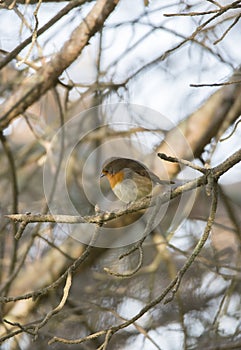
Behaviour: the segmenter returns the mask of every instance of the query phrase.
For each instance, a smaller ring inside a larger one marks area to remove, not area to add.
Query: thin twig
[[[231,137],[235,132],[239,123],[241,122],[241,120],[238,120],[235,124],[233,129],[229,135],[225,137],[221,138],[220,137],[220,142],[226,141],[227,139],[231,138]]]
[[[222,41],[224,38],[233,27],[237,24],[241,17],[241,13],[240,15],[236,17],[232,24],[228,27],[221,37],[214,42],[213,44],[215,45]]]
[[[17,171],[16,169],[14,156],[8,141],[3,132],[0,132],[0,140],[8,162],[9,170],[10,177],[11,181],[12,203],[11,208],[12,212],[17,213],[18,213],[18,199],[19,191],[17,177]],[[9,273],[11,276],[13,272],[17,261],[17,257],[18,243],[14,238],[15,235],[17,231],[17,228],[16,223],[12,222],[13,235],[12,250],[11,263],[9,269]],[[6,285],[6,289],[10,286],[8,285],[10,284]],[[11,279],[10,277],[9,280]]]
[[[62,310],[67,300],[72,283],[72,274],[69,270],[67,274],[66,282],[65,286],[63,290],[63,295],[61,300],[58,306],[57,305],[54,309],[47,313],[47,314],[43,320],[37,325],[34,331],[35,336],[37,336],[38,333],[40,328],[47,324],[48,321],[55,315]]]
[[[80,6],[86,2],[89,2],[93,0],[74,0],[69,3],[62,9],[41,28],[36,33],[38,37],[46,31],[51,27],[58,21],[76,7]],[[1,60],[0,65],[0,70],[5,66],[21,52],[25,47],[31,43],[32,39],[32,35],[31,35],[21,43],[3,59]]]
[[[133,276],[137,272],[139,271],[143,263],[143,249],[142,245],[140,245],[134,250],[138,249],[139,253],[139,257],[137,266],[133,269],[134,270],[123,272],[125,273],[116,272],[108,268],[104,268],[104,271],[113,276],[118,277],[125,278]]]
[[[89,243],[79,258],[76,259],[66,270],[60,277],[49,285],[41,289],[31,292],[25,294],[25,295],[14,297],[0,297],[0,302],[5,302],[3,303],[14,301],[23,300],[32,298],[35,299],[42,295],[46,295],[49,291],[54,289],[58,287],[66,277],[69,273],[74,273],[82,263],[86,260],[89,255],[91,250],[95,244],[96,241],[99,233],[100,225],[96,225],[96,229]],[[30,247],[32,246],[32,242],[30,240]]]
[[[35,237],[39,237],[39,238],[44,241],[50,246],[55,249],[61,254],[71,261],[75,260],[70,256],[70,255],[65,252],[59,247],[45,237],[44,237],[40,234],[39,233],[35,235],[37,236]]]
[[[71,340],[72,339],[68,339],[57,337],[56,336],[51,339],[48,343],[50,345],[56,342],[59,342],[67,344],[79,344],[85,342],[89,340],[92,340],[97,338],[101,336],[106,334],[109,331],[107,330],[103,330],[105,331],[100,331],[92,334],[83,338]]]
[[[178,163],[187,166],[204,174],[206,174],[206,169],[203,167],[201,167],[187,160],[177,158],[175,157],[165,155],[167,154],[161,153],[156,154],[162,159],[166,161],[171,162]]]
[[[191,16],[202,16],[212,14],[221,15],[229,10],[231,10],[235,8],[239,8],[240,6],[240,0],[236,1],[235,1],[230,4],[223,6],[218,9],[217,9],[206,11],[182,13],[174,13],[164,14],[165,17],[172,17]]]
[[[28,241],[27,244],[25,251],[12,272],[4,282],[1,286],[0,290],[0,294],[1,294],[8,289],[12,282],[13,282],[20,271],[25,262],[25,261],[30,249],[32,248],[34,241],[35,237],[32,235]]]
[[[31,52],[32,52],[33,48],[38,36],[38,33],[37,35],[39,21],[38,20],[38,12],[42,3],[42,0],[38,0],[38,3],[35,10],[34,11],[35,25],[32,35],[31,45],[30,46],[26,55],[23,59],[23,60],[17,63],[18,68],[21,64],[25,63],[25,60],[28,60],[29,57]]]
[[[21,324],[18,322],[12,322],[6,319],[3,319],[3,322],[10,325],[14,327],[18,327],[20,329],[16,331],[10,333],[12,338],[15,335],[20,334],[18,333],[24,332],[33,336],[34,334],[33,330],[33,326],[32,325],[28,326],[25,326]],[[8,339],[6,338],[8,337],[4,337],[4,340]],[[9,336],[9,335],[10,334],[6,335]],[[3,341],[3,339],[0,340]]]
[[[237,84],[241,83],[241,80],[237,80],[235,81],[229,81],[221,83],[211,83],[195,84],[191,84],[188,86],[193,87],[217,87],[229,85]]]
[[[119,0],[98,0],[80,24],[75,28],[71,34],[70,39],[65,42],[59,52],[54,55],[51,60],[46,63],[40,70],[31,76],[23,79],[21,82],[22,88],[15,91],[1,106],[0,128],[3,129],[15,118],[25,111],[28,107],[38,100],[44,94],[58,83],[58,79],[65,69],[71,65],[79,56],[91,37],[103,26],[105,21],[118,4]]]
[[[157,214],[160,209],[160,208],[163,203],[160,197],[157,197],[155,200],[155,204],[154,209],[149,218],[144,231],[143,236],[137,243],[126,252],[119,256],[119,260],[120,260],[127,256],[131,254],[136,250],[140,248],[148,235],[151,232],[153,223]],[[163,198],[168,198],[168,192],[167,192],[163,194]]]
[[[176,277],[177,278],[176,283],[173,289],[172,288],[171,296],[164,301],[165,304],[168,303],[173,300],[174,297],[180,285],[182,279],[184,275],[199,254],[204,245],[209,237],[214,221],[216,213],[217,207],[218,197],[217,184],[214,180],[212,190],[212,200],[211,205],[210,212],[203,235],[202,236],[198,242],[191,255],[188,259],[184,265],[179,271]]]

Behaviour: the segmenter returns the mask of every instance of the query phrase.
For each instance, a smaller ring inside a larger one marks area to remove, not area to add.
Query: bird
[[[101,175],[100,177],[106,176],[109,182],[110,186],[112,190],[119,200],[128,204],[144,197],[152,194],[153,187],[157,185],[169,185],[174,184],[174,181],[162,180],[145,166],[145,165],[140,162],[133,159],[127,158],[115,157],[111,157],[105,161],[102,167]]]

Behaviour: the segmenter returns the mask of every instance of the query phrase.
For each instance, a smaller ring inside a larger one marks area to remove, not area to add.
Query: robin
[[[152,190],[155,185],[169,185],[175,183],[167,180],[162,180],[148,169],[145,165],[135,160],[127,158],[112,157],[105,162],[102,169],[101,177],[106,176],[110,184],[112,190],[117,197],[126,204],[144,197],[152,193]]]

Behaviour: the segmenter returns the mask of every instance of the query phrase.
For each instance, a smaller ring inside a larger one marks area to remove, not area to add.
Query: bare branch
[[[82,22],[73,32],[70,38],[63,46],[59,53],[56,54],[51,61],[47,63],[44,67],[40,68],[38,72],[29,78],[25,79],[22,83],[22,87],[16,91],[6,102],[1,105],[0,129],[4,129],[9,123],[12,120],[27,109],[32,104],[40,98],[44,93],[57,84],[58,78],[67,67],[79,56],[83,49],[88,43],[89,39],[103,26],[104,22],[111,12],[113,11],[119,0],[98,0],[93,8]]]
[[[197,256],[206,242],[209,236],[215,216],[216,212],[217,204],[217,184],[214,185],[213,192],[212,201],[209,218],[203,234],[190,257],[179,271],[175,277],[158,297],[154,299],[144,307],[142,308],[140,312],[130,319],[117,326],[114,326],[94,334],[79,339],[71,340],[55,337],[50,340],[49,344],[56,342],[62,342],[68,344],[78,344],[91,339],[92,336],[98,336],[106,334],[105,341],[99,349],[104,349],[106,345],[114,334],[120,330],[127,327],[137,321],[141,317],[148,311],[162,301],[163,301],[170,291],[173,293],[171,299],[166,300],[165,303],[170,301],[174,296],[180,284],[182,278]]]
[[[143,209],[147,209],[150,205],[150,201],[150,197],[146,197],[135,202],[128,206],[128,208],[122,209],[112,212],[102,212],[95,215],[89,216],[81,216],[59,215],[39,215],[23,214],[14,214],[6,215],[9,219],[20,222],[24,221],[25,223],[46,222],[66,223],[73,224],[79,223],[102,224],[111,220],[121,217],[121,216],[139,211]],[[217,166],[211,169],[203,168],[203,172],[207,173],[207,175],[203,175],[199,177],[194,180],[189,181],[184,184],[173,189],[168,196],[164,193],[157,199],[161,204],[165,203],[171,199],[175,198],[182,193],[186,192],[201,186],[207,184],[210,173],[211,173],[216,182],[225,172],[226,172],[236,164],[241,161],[241,148]],[[151,204],[151,205],[155,205],[155,200]]]
[[[212,194],[212,201],[211,205],[210,212],[203,235],[202,236],[198,242],[191,255],[188,259],[184,265],[179,271],[176,277],[176,283],[173,289],[172,288],[171,296],[164,301],[165,304],[168,303],[173,300],[174,297],[177,292],[180,285],[182,279],[184,275],[196,258],[199,254],[207,240],[211,231],[215,218],[217,207],[218,200],[217,183],[213,181]]]
[[[35,335],[37,335],[39,330],[45,325],[46,325],[49,320],[60,311],[62,310],[67,300],[72,283],[72,273],[69,271],[68,271],[65,285],[62,298],[58,306],[57,306],[47,314],[44,318],[36,327],[34,331]]]
[[[86,2],[90,1],[92,0],[73,0],[75,1],[71,1],[62,9],[52,18],[42,27],[37,31],[37,38],[51,27],[59,20],[73,9],[76,7],[80,6]],[[31,43],[32,39],[32,35],[31,35],[20,44],[4,58],[0,60],[0,69],[1,69],[5,66],[21,52],[27,45]],[[37,2],[38,0],[34,1]]]

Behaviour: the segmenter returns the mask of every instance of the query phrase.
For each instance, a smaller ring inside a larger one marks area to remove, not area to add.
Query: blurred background
[[[240,34],[241,1],[211,1],[119,0],[27,1],[9,0],[0,3],[0,158],[1,162],[0,175],[1,212],[0,233],[0,268],[1,314],[0,337],[1,349],[102,349],[139,350],[226,349],[241,348],[240,253],[241,223],[240,214],[240,163],[230,169],[221,177],[218,187],[218,207],[211,234],[194,262],[187,271],[173,300],[166,304],[161,300],[151,305],[163,292],[187,260],[203,233],[209,215],[211,199],[203,188],[190,191],[171,201],[157,214],[143,244],[143,265],[127,279],[125,272],[135,271],[139,261],[138,250],[120,260],[120,256],[142,237],[153,213],[151,209],[141,213],[127,214],[102,226],[93,249],[87,248],[96,227],[92,224],[74,224],[36,223],[27,225],[20,239],[15,238],[20,224],[6,218],[7,214],[23,213],[38,214],[94,215],[100,211],[111,211],[124,207],[112,193],[106,179],[99,180],[102,164],[108,157],[119,156],[132,158],[142,162],[160,177],[182,180],[193,179],[202,174],[186,167],[160,160],[157,156],[158,152],[192,161],[200,166],[216,166],[240,148],[241,132],[239,118],[241,113]],[[105,346],[103,335],[79,344],[48,343],[54,336],[74,340],[119,325],[135,316],[148,305],[146,312],[129,326],[119,330]],[[58,312],[51,313],[60,302],[64,291],[67,269],[74,265],[70,291],[67,299]],[[120,276],[106,272],[106,268]]]

